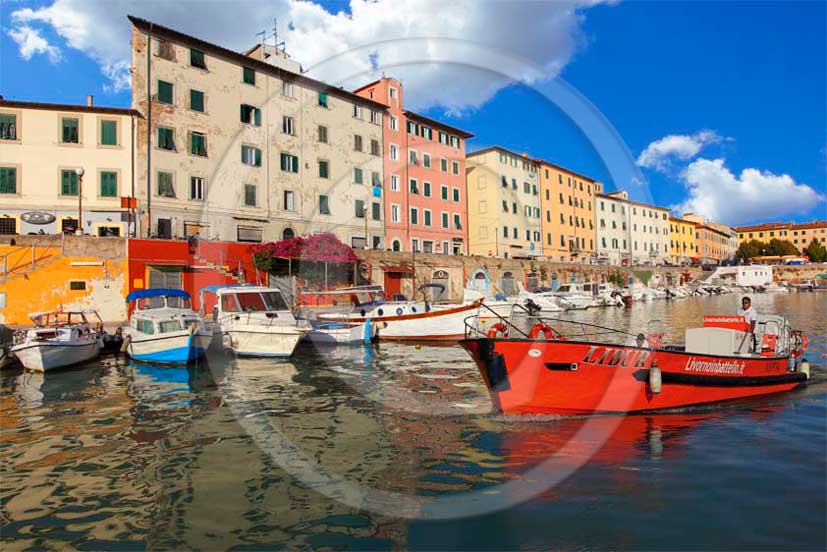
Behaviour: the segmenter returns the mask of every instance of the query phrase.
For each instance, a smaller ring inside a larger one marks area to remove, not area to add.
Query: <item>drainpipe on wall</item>
[[[152,109],[151,84],[151,44],[153,23],[150,23],[147,35],[147,45],[146,49],[147,63],[147,77],[146,88],[147,110],[147,178],[146,182],[147,188],[147,239],[151,236],[151,163]]]

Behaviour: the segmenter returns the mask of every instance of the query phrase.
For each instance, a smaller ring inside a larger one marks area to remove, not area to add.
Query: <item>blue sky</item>
[[[746,223],[771,219],[796,220],[827,219],[825,197],[827,164],[827,10],[824,2],[690,2],[623,2],[586,8],[566,20],[564,31],[572,31],[570,43],[554,40],[559,33],[526,30],[525,23],[539,19],[537,10],[552,11],[554,4],[531,3],[524,21],[503,19],[502,3],[474,4],[479,12],[491,11],[492,23],[475,13],[481,28],[501,20],[509,33],[488,45],[526,58],[551,74],[559,61],[561,77],[579,92],[612,124],[635,159],[655,141],[647,161],[637,168],[650,186],[639,188],[606,168],[619,159],[602,159],[583,132],[544,95],[549,85],[535,75],[521,83],[499,83],[493,95],[482,92],[489,83],[481,76],[448,68],[440,74],[407,73],[406,92],[428,97],[425,104],[444,103],[448,108],[424,106],[424,113],[476,134],[468,149],[497,144],[519,151],[526,151],[606,182],[608,188],[632,188],[636,197],[683,210],[691,208],[730,223]],[[129,105],[129,90],[112,91],[113,82],[102,75],[101,66],[118,60],[72,36],[60,22],[60,11],[50,1],[1,3],[3,32],[0,36],[0,93],[8,98],[75,103],[92,91],[101,105]],[[303,3],[293,3],[289,15],[299,28],[318,26],[327,35],[353,31],[331,15],[323,21]],[[239,47],[237,39],[222,22],[206,20],[185,31],[231,47]],[[388,13],[340,2],[322,4],[329,13],[343,11],[364,26],[370,18],[381,20]],[[122,8],[177,28],[174,15],[156,11],[157,2]],[[306,36],[288,35],[288,48],[299,61],[312,50]],[[36,30],[38,39],[25,43],[34,50],[24,59],[20,33],[23,26]],[[56,0],[67,9],[85,7],[82,0]],[[130,37],[122,33],[95,39],[126,43]],[[27,8],[40,16],[11,16]],[[434,14],[421,14],[425,30]],[[248,1],[251,10],[262,4]],[[469,105],[460,105],[467,92]]]

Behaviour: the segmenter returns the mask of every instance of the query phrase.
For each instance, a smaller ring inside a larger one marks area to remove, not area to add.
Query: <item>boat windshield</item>
[[[249,292],[239,292],[226,294],[222,296],[222,310],[225,312],[257,312],[280,311],[288,310],[287,304],[278,291],[251,291]]]
[[[158,297],[142,298],[137,301],[136,306],[137,310],[143,310],[163,308],[165,305],[171,308],[184,309],[191,309],[191,302],[189,298],[183,297],[160,296]]]
[[[42,313],[32,316],[32,320],[37,327],[57,326],[61,326],[77,324],[87,324],[87,319],[83,313],[75,312],[51,312],[47,313]]]

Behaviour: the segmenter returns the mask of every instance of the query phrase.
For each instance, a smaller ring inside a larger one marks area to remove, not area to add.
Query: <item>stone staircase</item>
[[[242,284],[246,283],[243,273],[243,269],[233,271],[229,266],[217,264],[199,255],[197,251],[191,253],[192,259],[197,262],[192,264],[193,267],[204,267],[215,271],[230,279],[234,280],[237,284]]]
[[[0,282],[6,282],[18,279],[36,270],[52,264],[61,257],[60,248],[52,246],[6,246],[0,246]]]

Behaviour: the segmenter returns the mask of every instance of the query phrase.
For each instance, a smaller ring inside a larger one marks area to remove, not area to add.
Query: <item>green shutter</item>
[[[299,172],[299,160],[298,156],[292,156],[293,164],[292,168],[292,172],[297,173]]]
[[[158,147],[162,149],[174,150],[174,146],[173,133],[172,129],[160,127],[158,129]]]
[[[101,145],[113,146],[117,146],[117,121],[105,120],[101,122]]]
[[[67,196],[78,196],[78,183],[77,179],[78,177],[74,170],[63,170],[62,173],[61,194]]]
[[[319,161],[318,166],[319,164],[319,177],[322,178],[328,178],[329,176],[329,166],[327,161]]]
[[[243,82],[247,84],[255,85],[255,71],[252,69],[247,67],[243,67]]]
[[[362,184],[363,182],[363,173],[361,168],[354,168],[354,182],[357,184]]]
[[[12,114],[0,114],[0,139],[9,140],[17,140],[17,133],[16,116]]]
[[[204,112],[204,93],[200,91],[196,90],[190,90],[190,109],[194,111]]]
[[[322,92],[318,92],[318,102],[319,106],[326,107],[328,107],[328,97],[327,93]]]
[[[117,173],[115,172],[106,171],[100,173],[100,197],[117,197]]]
[[[12,167],[0,167],[0,193],[7,194],[16,194],[16,168]]]
[[[261,126],[261,110],[257,108],[253,108],[254,120],[254,125],[257,126]]]
[[[204,52],[194,49],[190,49],[190,62],[192,66],[204,69],[206,69],[205,59]]]
[[[257,166],[261,166],[262,162],[262,152],[259,148],[255,148],[255,165]]]
[[[67,143],[79,143],[78,134],[78,119],[72,118],[62,118],[62,142]]]
[[[191,136],[190,153],[194,155],[203,156],[207,156],[206,143],[206,137],[202,134],[196,133],[192,133]]]
[[[173,102],[173,86],[171,83],[159,80],[158,83],[158,89],[156,98],[158,102],[170,104],[174,103]]]

